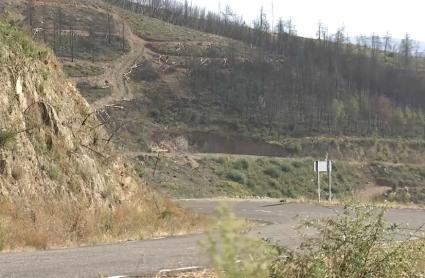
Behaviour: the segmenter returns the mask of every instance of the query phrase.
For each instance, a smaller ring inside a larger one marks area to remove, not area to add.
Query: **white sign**
[[[314,170],[317,174],[317,190],[319,202],[321,202],[321,196],[320,177],[320,173],[322,172],[326,172],[328,173],[329,193],[329,201],[333,200],[332,199],[332,181],[331,183],[332,177],[332,161],[324,160],[326,161],[315,161],[314,164]]]
[[[317,171],[322,172],[331,172],[332,170],[332,161],[315,161],[314,164],[314,171],[317,172]]]

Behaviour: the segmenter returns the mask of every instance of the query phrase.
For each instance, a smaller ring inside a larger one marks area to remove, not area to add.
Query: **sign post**
[[[318,190],[317,188],[318,192],[318,200],[320,204],[321,201],[321,194],[320,179],[320,170],[317,170],[317,182]]]
[[[325,172],[329,173],[328,174],[329,197],[329,201],[333,200],[332,199],[332,182],[331,178],[332,166],[332,161],[327,160],[325,161],[315,161],[314,164],[314,170],[317,174],[317,185],[318,199],[320,203],[321,201],[321,196],[320,177],[320,173]]]
[[[332,170],[332,161],[327,161],[327,167],[328,177],[329,193],[329,202],[333,201],[332,200],[332,174],[331,176]]]

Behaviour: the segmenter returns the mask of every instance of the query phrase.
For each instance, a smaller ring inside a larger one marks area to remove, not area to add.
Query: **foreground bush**
[[[315,228],[321,233],[318,238],[305,242],[301,252],[291,253],[276,261],[272,268],[272,277],[404,277],[416,277],[420,275],[418,264],[424,257],[424,242],[412,241],[401,233],[395,225],[390,225],[384,221],[384,210],[379,211],[371,207],[345,207],[343,215],[338,217],[307,222],[306,224]]]
[[[301,246],[299,250],[290,251],[277,246],[273,247],[243,234],[241,227],[241,223],[232,216],[225,210],[221,209],[221,216],[216,233],[210,234],[204,246],[210,258],[212,264],[220,277],[270,277],[274,278],[295,277],[305,278],[374,277],[378,278],[391,277],[424,277],[425,245],[423,241],[412,238],[418,230],[409,236],[404,233],[395,225],[391,225],[384,220],[385,210],[380,210],[370,207],[352,207],[346,206],[342,215],[325,219],[306,221],[305,225],[315,228],[318,232],[317,237],[306,240]]]
[[[229,211],[226,207],[222,206],[217,210],[219,218],[216,229],[208,234],[206,239],[200,243],[209,258],[212,265],[215,269],[218,277],[227,278],[256,277],[269,277],[269,270],[273,259],[277,254],[276,250],[259,239],[245,235],[248,226],[246,222],[238,219],[232,214]]]

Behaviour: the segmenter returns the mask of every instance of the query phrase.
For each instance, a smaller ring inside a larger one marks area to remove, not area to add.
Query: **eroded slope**
[[[0,250],[28,246],[43,248],[54,245],[62,245],[111,241],[122,239],[138,239],[160,234],[178,233],[193,228],[194,217],[153,192],[135,174],[132,166],[117,155],[102,124],[96,119],[96,114],[76,89],[64,76],[58,63],[48,50],[33,43],[15,27],[8,23],[0,23],[0,129]]]

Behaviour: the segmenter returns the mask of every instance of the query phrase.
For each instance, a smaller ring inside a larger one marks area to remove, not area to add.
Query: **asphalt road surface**
[[[128,242],[118,244],[57,250],[26,252],[6,253],[0,254],[0,277],[99,277],[122,276],[151,277],[161,269],[170,269],[195,266],[204,266],[207,262],[200,253],[197,242],[204,237],[200,235],[190,235],[152,240]],[[296,247],[300,241],[300,236],[296,228],[303,219],[310,217],[323,217],[335,215],[341,212],[341,208],[304,204],[287,204],[279,205],[276,201],[268,200],[255,200],[251,201],[228,201],[233,210],[238,216],[262,222],[251,232],[289,247]],[[393,209],[387,215],[388,220],[412,229],[419,227],[425,223],[425,211],[408,209]],[[204,213],[212,213],[217,205],[217,201],[209,200],[187,200],[180,201],[183,206]],[[308,233],[314,231],[304,231]]]

